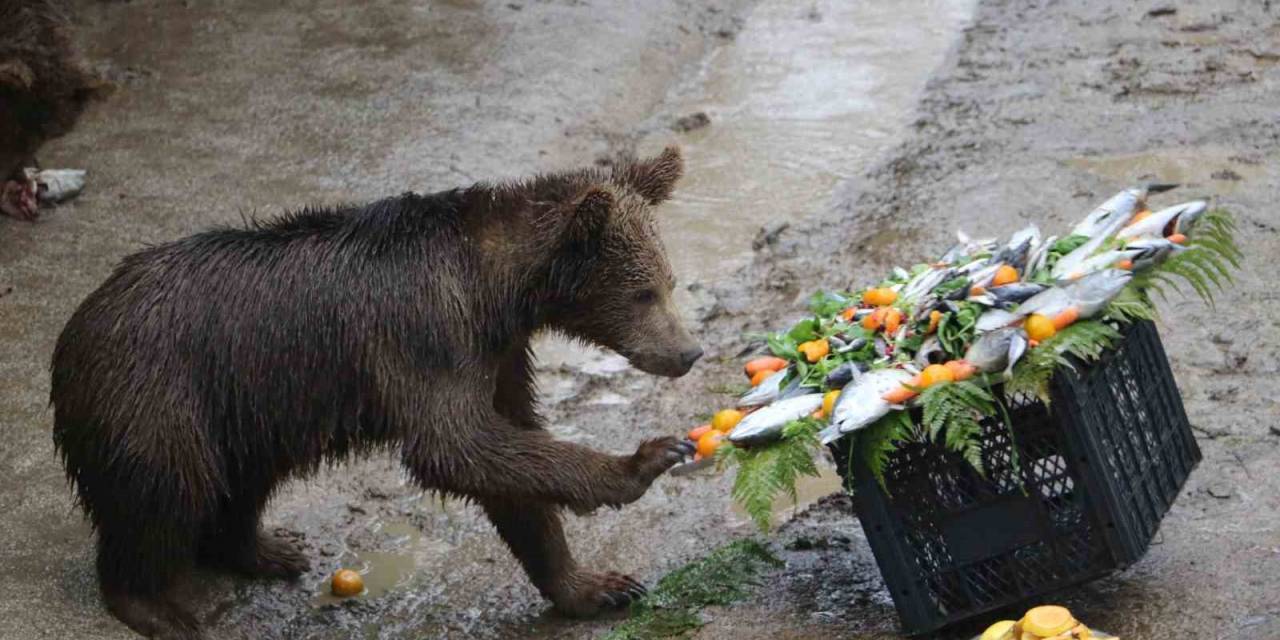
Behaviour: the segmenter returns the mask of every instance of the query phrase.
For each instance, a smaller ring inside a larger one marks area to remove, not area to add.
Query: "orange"
[[[882,395],[882,399],[891,404],[902,404],[919,394],[914,388],[921,388],[921,376],[916,376],[894,389]]]
[[[1001,265],[997,271],[992,282],[992,286],[1001,286],[1007,284],[1013,283],[1018,281],[1019,275],[1016,269],[1009,265]]]
[[[803,343],[798,346],[798,350],[805,355],[808,362],[815,363],[821,360],[829,354],[830,350],[830,346],[828,340],[824,338]]]
[[[1054,322],[1044,315],[1038,314],[1032,314],[1026,320],[1024,326],[1028,336],[1031,340],[1042,341],[1052,337],[1057,331]]]
[[[822,404],[821,417],[828,418],[831,416],[834,405],[840,394],[840,390],[831,390],[824,395]]]
[[[845,322],[852,322],[857,308],[851,307],[844,310],[841,315]]]
[[[929,325],[926,333],[931,334],[936,331],[940,323],[943,314],[939,311],[935,310],[930,312],[929,319]]]
[[[964,360],[952,360],[943,365],[952,372],[953,381],[963,381],[973,376],[977,371],[976,366]]]
[[[940,364],[935,364],[927,367],[920,373],[920,386],[926,388],[941,382],[950,382],[955,379],[955,375],[952,369]]]
[[[1138,223],[1152,215],[1152,212],[1149,210],[1143,209],[1145,210],[1138,211],[1131,219],[1128,224],[1130,226]]]
[[[765,370],[759,370],[751,378],[751,382],[752,386],[757,386],[763,382],[767,378],[777,372]]]
[[[873,312],[865,316],[861,322],[861,326],[868,331],[876,331],[880,329],[883,324],[885,308],[878,308]]]
[[[896,332],[900,326],[903,318],[902,312],[895,308],[890,307],[885,310],[883,323],[885,334],[892,334]]]
[[[701,455],[705,458],[714,455],[717,450],[721,445],[725,434],[715,430],[711,430],[704,434],[699,439],[697,443],[697,453]]]
[[[893,303],[897,299],[898,295],[895,291],[889,288],[871,288],[864,293],[862,299],[863,304],[871,306],[885,306]]]
[[[986,288],[981,286],[973,286],[970,290],[970,296],[980,296],[986,293]]]
[[[1180,233],[1176,233],[1167,237],[1168,240],[1176,244],[1182,245],[1186,244],[1187,240],[1187,235]]]
[[[705,424],[697,427],[688,432],[687,436],[689,440],[696,443],[704,434],[712,430],[712,426],[709,424]]]
[[[1127,270],[1132,270],[1133,266],[1133,261],[1129,259],[1122,259],[1124,260],[1117,261],[1114,266],[1118,269]]]
[[[362,577],[358,572],[347,569],[341,569],[334,574],[331,580],[331,589],[333,594],[337,596],[344,597],[356,595],[360,593],[364,590],[364,586]]]
[[[754,377],[757,372],[762,371],[768,371],[773,372],[787,367],[787,361],[781,358],[769,356],[754,359],[746,363],[744,370],[748,378]]]
[[[713,417],[711,423],[712,428],[722,433],[728,433],[741,421],[744,416],[743,412],[733,409],[727,409],[717,412]]]
[[[1079,311],[1077,307],[1071,306],[1058,313],[1053,319],[1053,323],[1055,331],[1060,330],[1074,323],[1079,317]]]

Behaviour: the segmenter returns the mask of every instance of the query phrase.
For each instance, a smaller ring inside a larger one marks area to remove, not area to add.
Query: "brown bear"
[[[500,185],[483,184],[427,195],[406,194],[364,206],[308,209],[270,221],[210,231],[132,254],[77,309],[59,337],[52,365],[53,436],[75,490],[98,535],[97,567],[105,603],[113,614],[142,635],[169,638],[200,637],[198,622],[168,597],[174,575],[196,562],[267,576],[295,577],[309,565],[294,548],[259,531],[259,516],[279,483],[354,453],[391,449],[423,489],[466,498],[481,505],[536,587],[560,612],[581,617],[624,605],[645,591],[623,574],[592,572],[574,563],[560,526],[562,506],[581,512],[637,501],[659,475],[691,452],[686,444],[670,437],[643,442],[632,455],[612,456],[551,438],[536,410],[529,339],[542,330],[560,332],[616,351],[644,372],[673,377],[684,375],[703,352],[679,321],[672,302],[673,280],[651,209],[668,198],[683,168],[678,150],[670,147],[655,158]]]
[[[45,142],[68,133],[91,101],[107,94],[109,86],[86,67],[73,46],[70,34],[70,23],[64,2],[57,0],[0,0],[0,212],[22,220],[34,220],[38,214],[37,199],[59,199],[73,195],[68,193],[49,194],[49,189],[79,191],[83,173],[76,171],[36,172],[34,155]]]

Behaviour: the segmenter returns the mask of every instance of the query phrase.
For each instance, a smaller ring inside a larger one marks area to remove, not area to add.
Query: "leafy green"
[[[1118,330],[1103,322],[1095,320],[1082,320],[1066,327],[1027,352],[1014,368],[1011,379],[1006,383],[1006,394],[1013,395],[1021,393],[1033,394],[1046,404],[1050,403],[1049,382],[1058,367],[1073,367],[1072,357],[1085,362],[1096,360],[1102,353],[1114,346],[1121,336]]]
[[[972,342],[976,333],[976,323],[983,310],[981,306],[975,303],[967,302],[959,302],[957,311],[944,313],[939,325],[937,334],[944,351],[953,358],[959,358],[963,356],[968,344]]]
[[[1145,291],[1154,291],[1164,297],[1166,287],[1181,292],[1183,284],[1188,286],[1210,306],[1214,305],[1214,292],[1233,279],[1232,270],[1238,268],[1243,255],[1233,239],[1236,225],[1232,216],[1224,210],[1212,210],[1202,215],[1195,225],[1195,230],[1188,241],[1186,250],[1170,257],[1161,264],[1135,277],[1135,286]]]
[[[972,381],[964,381],[936,384],[924,390],[920,397],[922,408],[922,422],[928,439],[935,442],[942,436],[947,449],[958,453],[978,471],[983,472],[981,456],[981,421],[983,417],[996,414],[995,400],[990,391]]]
[[[648,596],[632,605],[629,619],[616,626],[605,636],[605,640],[652,640],[675,637],[706,624],[699,613],[704,607],[726,605],[746,598],[757,582],[760,572],[766,568],[783,566],[781,562],[759,541],[747,539],[732,542],[713,551],[708,555],[671,572],[661,579]]]
[[[884,473],[890,457],[900,443],[910,440],[915,427],[907,411],[894,411],[884,416],[861,431],[856,432],[856,439],[853,449],[887,494],[889,490],[884,480]]]
[[[816,434],[825,425],[815,418],[805,418],[791,422],[784,427],[782,439],[768,445],[745,448],[725,446],[716,454],[722,464],[735,464],[738,469],[731,495],[744,509],[761,531],[767,531],[771,525],[774,503],[777,496],[784,493],[796,500],[795,485],[800,476],[818,477],[819,473],[813,459],[815,453],[820,446]]]

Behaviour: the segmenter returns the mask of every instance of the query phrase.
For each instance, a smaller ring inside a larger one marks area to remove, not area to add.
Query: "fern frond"
[[[813,459],[815,450],[820,446],[816,436],[822,425],[818,420],[808,418],[791,422],[785,427],[782,439],[769,445],[749,448],[723,447],[717,457],[739,468],[730,494],[743,508],[755,524],[763,531],[768,531],[772,523],[773,507],[778,495],[784,493],[796,500],[796,483],[801,476],[817,477],[819,473]]]
[[[1121,337],[1120,333],[1106,323],[1094,320],[1084,320],[1072,324],[1027,352],[1014,368],[1012,377],[1006,385],[1006,394],[1013,395],[1024,393],[1033,394],[1046,404],[1050,403],[1049,384],[1057,368],[1073,366],[1072,357],[1087,362],[1095,360],[1114,345]]]
[[[854,445],[864,464],[886,493],[890,493],[883,477],[890,456],[897,449],[898,443],[906,441],[914,426],[907,411],[893,411],[857,433],[857,439]]]

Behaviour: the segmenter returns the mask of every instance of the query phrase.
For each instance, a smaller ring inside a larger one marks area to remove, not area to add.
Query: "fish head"
[[[686,374],[704,351],[682,322],[673,300],[675,279],[656,223],[655,206],[668,199],[684,167],[678,148],[669,147],[656,157],[620,164],[607,179],[587,180],[565,203],[547,213],[539,244],[550,247],[547,325],[566,334],[617,352],[642,371],[673,378]]]
[[[999,371],[1007,366],[1011,346],[1020,334],[1025,339],[1025,333],[1020,327],[1005,327],[984,333],[968,348],[964,359],[974,365],[979,370],[985,373]]]

